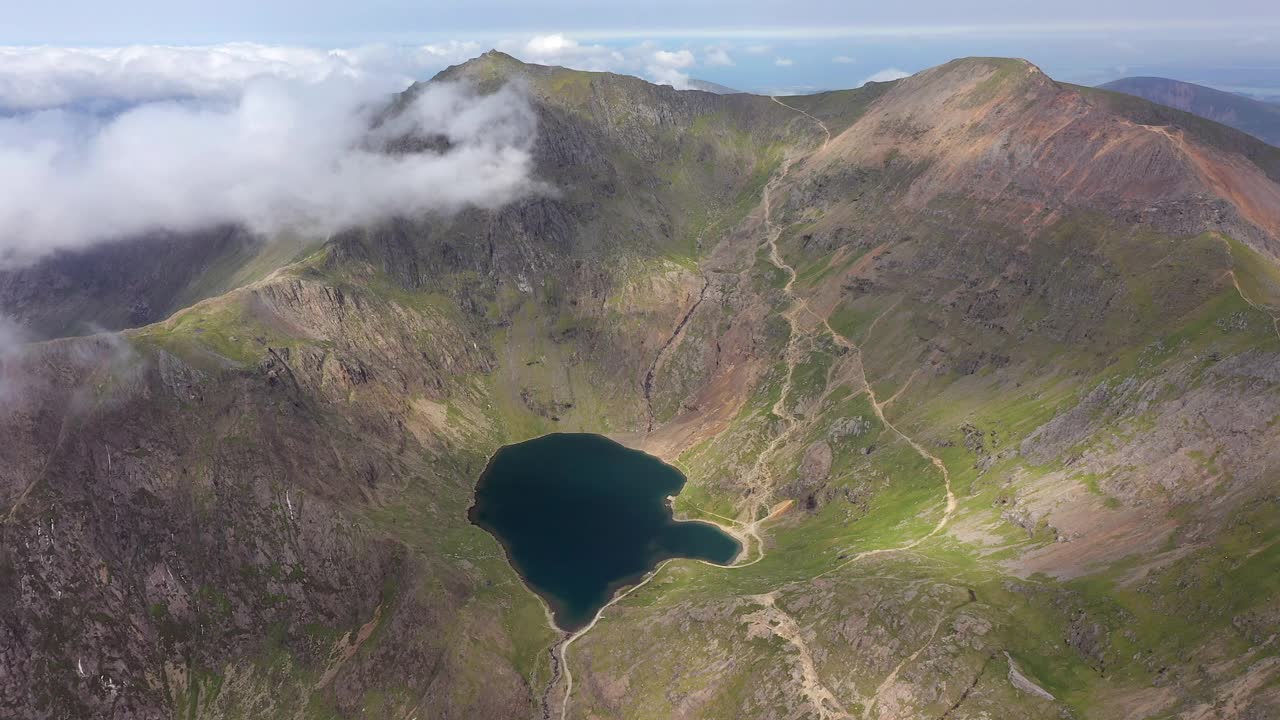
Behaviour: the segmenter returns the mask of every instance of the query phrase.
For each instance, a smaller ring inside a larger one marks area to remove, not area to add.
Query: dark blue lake
[[[478,483],[470,520],[495,536],[505,548],[510,561],[531,588],[547,600],[561,629],[574,630],[586,625],[620,587],[634,583],[663,560],[678,557],[728,564],[739,553],[740,543],[711,523],[674,521],[667,498],[678,494],[686,481],[681,473],[654,457],[593,434],[554,434],[501,448],[490,461]]]

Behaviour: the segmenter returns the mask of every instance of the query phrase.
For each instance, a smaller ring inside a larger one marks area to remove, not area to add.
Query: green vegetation
[[[563,193],[518,219],[460,215],[421,231],[353,231],[349,246],[298,244],[215,269],[204,288],[261,279],[290,252],[295,262],[259,284],[202,302],[127,337],[145,360],[171,353],[202,374],[196,393],[167,364],[149,386],[110,361],[86,371],[94,422],[114,428],[94,445],[72,428],[59,463],[84,459],[84,478],[146,478],[126,499],[160,538],[168,512],[198,525],[172,552],[202,540],[200,562],[226,570],[223,582],[162,580],[159,559],[140,570],[140,622],[175,659],[154,673],[177,717],[532,715],[554,673],[550,651],[561,638],[492,537],[466,521],[475,480],[497,447],[555,431],[599,431],[662,454],[688,476],[673,510],[747,534],[750,551],[736,568],[673,560],[614,606],[567,654],[574,681],[567,717],[755,717],[804,713],[820,700],[852,714],[942,717],[1117,717],[1117,696],[1149,703],[1154,718],[1226,702],[1240,678],[1249,698],[1276,685],[1259,660],[1274,658],[1280,571],[1280,514],[1271,452],[1280,418],[1275,366],[1280,269],[1245,243],[1219,234],[1170,235],[1099,212],[1058,208],[1011,222],[1004,206],[955,189],[922,200],[901,198],[934,160],[887,148],[867,166],[788,162],[813,149],[818,121],[837,134],[900,84],[785,99],[812,119],[762,97],[709,103],[614,75],[526,67],[498,53],[443,74],[473,76],[489,87],[518,74],[551,118],[582,131],[573,153],[599,175],[552,167]],[[981,58],[930,71],[984,70],[946,79],[962,106],[1011,98],[1029,65]],[[94,506],[82,497],[61,502],[63,479],[33,489],[32,516],[11,527],[44,549],[45,521]],[[80,617],[50,619],[47,642],[65,646]],[[782,228],[777,248],[797,279],[771,261],[763,233]],[[866,132],[889,145],[919,119]],[[1009,682],[1014,666],[1054,701]],[[239,636],[207,638],[201,629],[235,624]],[[768,224],[760,206],[765,186],[775,196]],[[142,425],[148,441],[116,446]]]

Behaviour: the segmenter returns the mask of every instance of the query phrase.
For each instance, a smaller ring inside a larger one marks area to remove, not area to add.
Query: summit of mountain
[[[538,122],[533,173],[548,189],[500,208],[406,217],[349,229],[256,264],[242,258],[177,278],[209,292],[165,291],[167,317],[117,321],[133,329],[0,349],[0,533],[0,713],[37,716],[551,717],[1210,717],[1210,710],[1265,718],[1280,709],[1272,631],[1280,615],[1280,507],[1276,500],[1280,441],[1280,192],[1267,146],[1232,129],[1130,97],[1057,83],[1026,60],[968,57],[889,83],[791,98],[676,90],[631,77],[532,65],[493,51],[436,76],[490,93],[511,82],[528,95]],[[719,523],[742,538],[748,552],[735,568],[673,560],[568,644],[489,535],[465,519],[476,480],[497,447],[553,432],[599,432],[675,464],[689,481],[672,503],[679,517]],[[116,283],[43,285],[0,274],[4,312],[35,319],[98,301],[114,309],[129,277],[152,277],[141,252]],[[405,138],[403,151],[433,151],[429,139]]]

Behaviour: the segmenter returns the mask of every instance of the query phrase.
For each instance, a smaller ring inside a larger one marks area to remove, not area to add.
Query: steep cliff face
[[[1135,116],[1014,60],[960,60],[899,82],[796,99],[672,91],[631,78],[530,66],[493,52],[440,75],[486,87],[522,82],[538,112],[537,176],[556,190],[495,211],[406,219],[351,230],[267,273],[235,273],[234,289],[132,331],[37,343],[0,361],[0,504],[5,513],[0,571],[0,708],[35,717],[529,717],[1123,717],[1269,714],[1280,705],[1270,630],[1277,616],[1276,417],[1280,417],[1279,191],[1260,147],[1173,116]],[[489,536],[465,521],[471,490],[488,454],[502,444],[555,430],[604,432],[677,463],[690,482],[675,504],[681,515],[723,523],[748,543],[748,559],[736,569],[674,561],[566,645]]]
[[[228,227],[209,232],[176,237],[160,236],[98,246],[89,250],[50,257],[33,266],[0,270],[0,307],[38,339],[86,334],[99,330],[115,330],[153,323],[196,301],[226,291],[216,277],[216,265],[256,252],[259,241]],[[203,292],[196,288],[207,285]]]

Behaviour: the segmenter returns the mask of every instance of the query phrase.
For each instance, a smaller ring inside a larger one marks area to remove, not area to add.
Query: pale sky
[[[637,45],[693,57],[676,70],[683,76],[702,78],[750,91],[794,91],[855,86],[869,77],[911,72],[963,55],[1025,56],[1059,79],[1092,84],[1131,74],[1160,74],[1232,88],[1280,91],[1280,13],[1274,1],[1084,0],[1065,2],[919,0],[897,3],[838,0],[789,0],[782,2],[656,0],[620,3],[595,0],[424,2],[417,0],[226,0],[196,4],[163,0],[53,0],[49,2],[6,2],[0,44],[105,47],[127,45],[208,45],[243,42],[324,50],[378,46],[401,49],[421,46],[519,49],[536,37],[557,35],[583,46],[635,54]],[[643,62],[604,68],[596,58],[592,67],[646,75]]]
[[[34,262],[47,254],[161,229],[186,230],[230,221],[270,235],[285,228],[319,234],[408,210],[445,213],[547,191],[530,171],[536,117],[518,90],[481,98],[445,85],[424,96],[411,118],[417,129],[450,137],[452,152],[388,166],[386,156],[364,150],[370,110],[410,84],[494,47],[533,63],[630,74],[681,88],[700,78],[754,93],[795,94],[896,78],[961,56],[1024,56],[1058,79],[1091,85],[1131,74],[1161,75],[1280,98],[1280,12],[1260,0],[1192,4],[1183,0],[1078,0],[1063,2],[926,0],[896,4],[822,0],[775,2],[664,0],[610,5],[594,0],[521,1],[477,0],[446,4],[404,0],[284,0],[225,0],[192,4],[171,0],[0,0],[0,251],[0,267]]]

